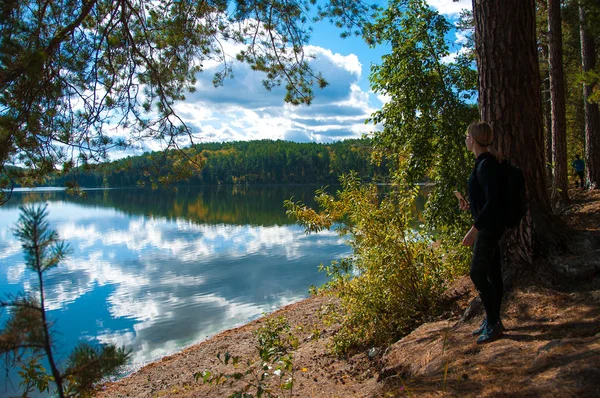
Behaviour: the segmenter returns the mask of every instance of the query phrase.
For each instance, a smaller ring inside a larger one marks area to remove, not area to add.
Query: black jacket
[[[478,156],[471,174],[468,181],[468,186],[471,212],[475,221],[473,225],[479,230],[491,227],[498,227],[502,226],[501,193],[499,190],[500,166],[495,157],[491,153],[487,152]]]

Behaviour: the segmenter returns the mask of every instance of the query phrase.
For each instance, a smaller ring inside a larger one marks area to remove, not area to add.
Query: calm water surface
[[[20,215],[18,207],[26,203],[48,203],[49,223],[70,246],[71,252],[65,262],[46,275],[45,289],[49,316],[54,322],[59,354],[62,359],[80,340],[129,346],[133,350],[130,370],[229,328],[249,321],[289,303],[307,297],[309,286],[325,283],[325,276],[317,270],[318,265],[349,254],[350,249],[333,231],[307,235],[286,217],[282,202],[291,197],[311,205],[316,186],[265,186],[261,187],[212,187],[180,188],[178,192],[151,191],[134,189],[88,191],[85,199],[71,197],[62,192],[15,192],[9,202],[0,208],[0,292],[3,296],[37,288],[36,276],[26,269],[20,245],[11,231]],[[2,377],[0,396],[10,395],[11,382]]]

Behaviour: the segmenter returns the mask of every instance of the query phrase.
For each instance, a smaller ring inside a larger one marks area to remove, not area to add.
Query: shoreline
[[[152,397],[162,389],[155,385],[164,387],[168,385],[164,380],[164,375],[169,375],[168,379],[172,382],[177,379],[186,378],[194,380],[193,373],[212,368],[223,368],[218,365],[217,354],[222,355],[226,352],[249,359],[258,359],[256,348],[256,341],[253,332],[268,319],[283,316],[297,329],[299,319],[304,324],[319,325],[318,312],[322,305],[334,303],[338,300],[322,295],[313,295],[282,307],[271,313],[249,322],[220,332],[200,342],[192,344],[172,354],[162,357],[143,366],[124,377],[100,385],[95,396],[100,397],[122,397],[127,396]],[[299,337],[303,341],[310,340],[310,330],[306,327]],[[333,333],[336,328],[323,329],[322,336]],[[139,380],[149,380],[158,378],[155,383],[140,384]],[[203,386],[201,380],[196,384],[201,390],[210,386]]]
[[[112,384],[131,376],[146,367],[162,361],[168,358],[175,357],[187,350],[199,348],[202,345],[209,342],[210,340],[218,338],[222,334],[227,335],[238,331],[255,323],[262,323],[262,320],[273,316],[280,311],[283,311],[290,307],[310,299],[314,296],[309,295],[307,297],[294,301],[263,315],[250,319],[244,323],[238,323],[228,328],[214,334],[206,336],[203,340],[193,342],[175,349],[170,352],[158,357],[136,365],[127,365],[132,369],[122,373],[122,375],[111,378],[108,383],[103,383],[102,385]]]
[[[471,332],[480,324],[483,313],[481,305],[470,304],[477,295],[468,275],[460,278],[447,290],[450,307],[439,317],[419,326],[406,336],[388,347],[362,347],[341,357],[331,354],[331,340],[340,325],[324,323],[320,315],[339,302],[332,297],[321,295],[313,296],[285,306],[268,315],[234,328],[226,330],[204,341],[147,365],[125,378],[99,386],[96,397],[178,397],[201,398],[227,397],[242,391],[255,395],[256,391],[249,382],[259,379],[265,368],[257,353],[257,339],[253,332],[271,318],[285,316],[299,344],[293,351],[293,390],[280,390],[282,380],[272,377],[267,387],[275,395],[286,397],[316,397],[321,398],[360,397],[520,396],[600,396],[600,387],[597,382],[600,372],[596,365],[600,360],[600,268],[596,268],[595,277],[582,280],[563,280],[560,287],[536,274],[519,279],[507,295],[503,307],[503,320],[506,330],[503,337],[489,344],[477,345]],[[576,194],[574,202],[564,213],[564,219],[571,229],[596,237],[600,244],[600,191],[582,195]],[[226,378],[212,385],[203,384],[201,373],[209,370],[213,375],[249,372],[250,380]],[[216,357],[227,352],[241,359],[236,366],[223,364]],[[559,258],[538,259],[536,267],[544,267]],[[583,257],[597,254],[598,247],[589,247]],[[560,258],[575,265],[568,253]]]

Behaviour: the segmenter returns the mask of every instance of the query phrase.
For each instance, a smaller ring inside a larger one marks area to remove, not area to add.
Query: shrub
[[[341,178],[342,188],[335,197],[322,190],[317,191],[316,199],[321,211],[308,208],[299,202],[286,201],[287,213],[305,227],[307,233],[319,231],[326,228],[336,228],[339,234],[345,236],[353,250],[352,255],[323,268],[329,278],[329,282],[319,290],[339,297],[341,301],[340,330],[334,337],[334,352],[343,353],[351,348],[368,344],[381,345],[387,344],[408,333],[416,325],[436,313],[438,301],[449,281],[464,272],[465,257],[459,249],[443,244],[435,244],[432,236],[413,230],[411,226],[417,189],[408,190],[396,189],[383,194],[377,185],[363,183],[352,173]]]
[[[283,315],[276,318],[268,318],[263,325],[258,328],[254,333],[258,343],[257,348],[259,352],[259,356],[265,361],[267,361],[274,357],[278,357],[286,354],[292,349],[296,349],[298,346],[298,340],[291,331],[289,323]]]
[[[291,331],[290,325],[285,317],[280,316],[276,318],[268,318],[262,326],[256,330],[254,334],[257,339],[257,349],[259,353],[260,363],[254,363],[249,359],[241,362],[240,357],[233,356],[227,351],[223,356],[217,353],[217,358],[221,364],[227,366],[232,365],[234,372],[217,372],[206,370],[193,374],[196,380],[202,379],[204,384],[217,385],[228,382],[230,386],[235,382],[239,380],[242,384],[241,388],[230,394],[228,398],[242,398],[259,397],[273,398],[284,396],[293,397],[294,371],[293,354],[288,351],[298,348],[298,339]]]

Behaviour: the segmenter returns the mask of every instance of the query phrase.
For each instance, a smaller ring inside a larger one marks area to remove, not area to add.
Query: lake
[[[129,346],[133,350],[128,372],[231,327],[246,323],[278,308],[306,297],[310,286],[323,284],[326,280],[324,274],[318,272],[318,265],[350,254],[350,249],[333,230],[307,236],[301,228],[286,217],[282,202],[291,196],[312,206],[315,186],[211,186],[181,188],[177,191],[132,189],[86,190],[87,198],[72,197],[61,191],[33,192],[14,192],[9,202],[0,208],[0,292],[3,296],[37,288],[35,273],[26,270],[20,246],[12,231],[19,216],[19,206],[28,203],[48,203],[50,225],[71,247],[70,255],[59,267],[47,273],[45,283],[48,315],[53,322],[59,357],[63,359],[80,340]],[[0,396],[9,396],[18,385],[17,378],[1,378]]]

